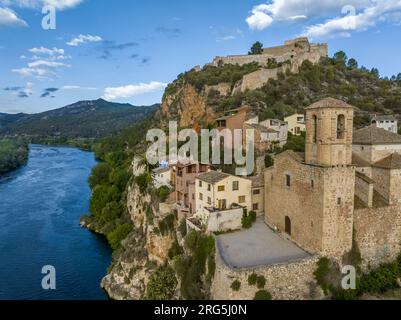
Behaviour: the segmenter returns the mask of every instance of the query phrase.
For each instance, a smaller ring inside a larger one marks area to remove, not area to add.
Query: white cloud
[[[262,4],[257,6],[253,8],[252,13],[246,20],[248,24],[250,29],[255,30],[263,30],[270,26],[273,22],[274,20],[269,14],[269,5]]]
[[[47,79],[51,79],[57,76],[58,75],[54,72],[47,69],[39,68],[34,68],[24,67],[26,68],[14,69],[11,71],[25,77],[29,77],[33,76],[40,80]]]
[[[306,27],[304,35],[314,38],[325,38],[339,35],[346,36],[350,36],[353,31],[365,30],[376,25],[380,22],[394,23],[394,18],[401,12],[401,0],[327,0],[323,1],[317,0],[271,0],[268,2],[254,7],[246,20],[250,29],[255,30],[263,30],[275,23],[301,20],[312,21],[318,20],[323,21]]]
[[[50,5],[61,11],[73,8],[77,6],[83,2],[83,0],[0,0],[0,4],[6,6],[16,6],[22,8],[34,9],[38,9],[46,5]]]
[[[71,41],[67,42],[67,45],[72,46],[76,46],[89,42],[97,42],[102,41],[102,38],[100,36],[84,35],[80,34],[77,38],[72,39]]]
[[[66,85],[62,87],[59,89],[64,90],[97,90],[97,88],[91,87],[83,87],[75,85]]]
[[[0,27],[26,27],[27,23],[23,20],[17,16],[15,12],[8,8],[0,8]]]
[[[57,68],[64,67],[68,68],[71,67],[70,65],[58,62],[52,61],[42,60],[38,60],[30,63],[28,63],[28,67],[31,68],[45,67],[50,68]]]
[[[29,49],[29,52],[34,53],[32,54],[40,55],[40,54],[52,56],[57,55],[64,55],[65,52],[64,49],[59,49],[55,47],[51,49],[43,47],[38,47],[40,48],[35,48]]]
[[[377,0],[376,2],[372,2],[372,5],[366,8],[359,13],[358,14],[332,18],[322,23],[314,25],[308,27],[304,33],[304,35],[314,39],[318,39],[327,38],[339,35],[349,37],[352,31],[363,31],[375,26],[379,23],[388,21],[391,22],[395,14],[401,12],[401,0]]]
[[[164,89],[167,85],[166,83],[158,82],[154,81],[149,83],[142,83],[133,85],[129,85],[120,87],[110,87],[105,89],[104,93],[103,98],[107,100],[116,100],[122,98],[127,98]]]

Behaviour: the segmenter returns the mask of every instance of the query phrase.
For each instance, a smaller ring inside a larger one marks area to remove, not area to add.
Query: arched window
[[[344,139],[345,137],[345,116],[343,115],[339,115],[337,119],[337,139]]]
[[[313,143],[317,143],[317,131],[318,127],[317,129],[318,123],[317,116],[315,115],[313,115],[312,120]]]
[[[292,231],[292,227],[290,218],[287,215],[285,218],[285,233],[286,233],[291,236]]]

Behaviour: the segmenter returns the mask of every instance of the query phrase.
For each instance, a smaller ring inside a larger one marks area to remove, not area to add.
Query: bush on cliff
[[[215,252],[215,244],[213,236],[208,236],[200,232],[193,231],[185,237],[185,254],[174,259],[174,268],[181,281],[181,293],[183,298],[189,300],[200,300],[207,299],[205,287],[209,286],[214,274],[215,268],[214,260]]]
[[[272,297],[270,293],[265,290],[261,290],[257,292],[256,293],[254,299],[255,300],[272,300]]]
[[[112,248],[115,250],[119,249],[121,246],[121,241],[124,240],[133,229],[132,225],[128,224],[124,224],[120,225],[114,230],[107,235],[107,238]]]
[[[160,267],[155,271],[151,274],[147,287],[146,299],[150,300],[169,300],[173,298],[177,285],[177,281],[174,270],[168,266],[163,266],[165,267]]]

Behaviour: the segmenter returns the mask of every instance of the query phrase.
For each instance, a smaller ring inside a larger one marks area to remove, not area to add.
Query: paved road
[[[217,243],[221,256],[226,265],[232,268],[248,268],[289,262],[310,257],[310,254],[304,251],[290,241],[283,238],[266,226],[262,219],[258,220],[251,229],[236,232],[218,236]]]

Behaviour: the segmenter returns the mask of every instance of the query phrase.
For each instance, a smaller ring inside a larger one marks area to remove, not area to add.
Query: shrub
[[[274,162],[272,157],[268,154],[267,153],[264,160],[265,162],[265,168],[268,168],[274,165]]]
[[[239,291],[241,287],[241,282],[239,280],[235,280],[231,285],[231,289],[234,291]]]
[[[179,232],[180,232],[182,237],[185,237],[187,234],[187,227],[186,220],[187,219],[183,218],[180,223],[179,226]]]
[[[177,256],[181,255],[183,252],[183,251],[176,238],[172,245],[170,249],[169,250],[168,255],[170,259],[172,259]]]
[[[176,217],[174,213],[170,213],[172,214],[167,215],[164,219],[159,222],[159,227],[160,233],[164,236],[174,229],[174,223],[176,219]]]
[[[151,274],[147,287],[147,300],[169,300],[173,297],[175,290],[177,286],[177,281],[174,270],[169,267],[161,267]]]
[[[139,188],[141,193],[144,194],[151,183],[151,175],[147,172],[141,175],[137,176],[136,176],[134,180],[137,185]]]
[[[257,288],[262,289],[264,288],[266,284],[266,280],[264,276],[258,276],[257,278],[256,285],[257,283]]]
[[[168,198],[170,194],[170,189],[166,186],[161,186],[157,191],[157,195],[159,199],[162,203],[166,201]]]
[[[241,221],[242,225],[243,228],[247,229],[251,228],[253,223],[256,221],[257,217],[256,213],[255,211],[251,211],[248,215],[245,211],[244,213]]]
[[[261,290],[257,292],[256,293],[254,299],[255,300],[272,300],[272,297],[270,293],[265,290]]]
[[[134,228],[129,224],[124,224],[120,225],[114,230],[107,235],[107,238],[111,246],[114,250],[119,249],[121,245],[121,241],[125,239],[132,230]]]
[[[88,180],[89,184],[92,190],[96,185],[100,185],[108,183],[109,179],[109,175],[111,171],[111,169],[107,163],[100,163],[92,169],[92,173]]]
[[[314,273],[315,278],[317,283],[323,290],[326,296],[329,292],[331,288],[332,289],[331,285],[328,283],[327,278],[329,276],[330,272],[330,261],[329,259],[324,257],[319,260],[317,264],[317,268]]]
[[[256,285],[258,279],[258,275],[254,273],[252,274],[248,277],[248,284],[252,286]]]

